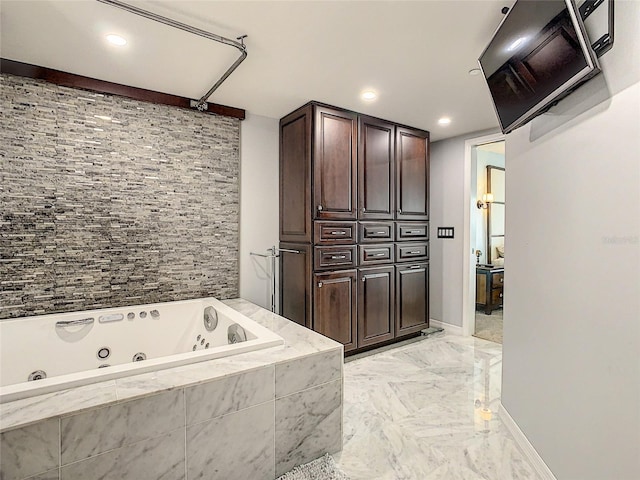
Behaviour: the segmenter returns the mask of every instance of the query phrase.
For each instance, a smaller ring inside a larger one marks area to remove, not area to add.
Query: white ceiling
[[[513,0],[373,1],[170,1],[130,1],[136,6],[229,38],[247,34],[248,58],[208,100],[213,102],[246,109],[248,113],[279,118],[310,100],[316,100],[428,130],[434,140],[498,126],[483,77],[468,75],[502,18],[501,7],[513,5]],[[237,50],[143,18],[93,0],[50,1],[2,0],[0,4],[1,25],[0,52],[2,57],[114,82],[197,99],[205,93],[238,56]],[[125,47],[115,47],[106,43],[103,36],[116,32],[129,40]],[[379,93],[378,100],[366,103],[358,97],[366,87]],[[449,116],[453,122],[447,127],[438,126],[437,119]]]

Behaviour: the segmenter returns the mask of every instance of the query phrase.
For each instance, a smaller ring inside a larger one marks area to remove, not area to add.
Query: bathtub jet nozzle
[[[209,306],[204,309],[204,325],[207,331],[211,332],[217,327],[218,323],[218,314],[214,307]]]

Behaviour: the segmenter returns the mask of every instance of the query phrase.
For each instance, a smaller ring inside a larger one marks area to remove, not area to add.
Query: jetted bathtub
[[[0,403],[78,386],[232,355],[284,344],[284,339],[214,298],[162,303],[0,320]]]

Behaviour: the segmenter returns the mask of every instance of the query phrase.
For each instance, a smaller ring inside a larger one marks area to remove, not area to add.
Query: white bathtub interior
[[[0,403],[67,388],[230,355],[284,344],[282,338],[214,298],[132,306],[59,314],[44,315],[0,321]],[[29,381],[29,376],[42,376],[39,372],[45,372],[46,378]]]

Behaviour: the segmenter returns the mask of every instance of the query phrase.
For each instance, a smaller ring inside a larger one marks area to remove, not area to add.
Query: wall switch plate
[[[440,238],[454,238],[454,227],[438,227],[437,230],[437,237]]]

